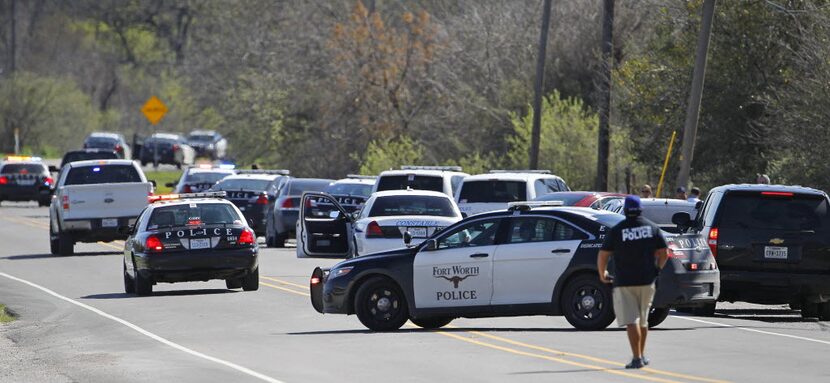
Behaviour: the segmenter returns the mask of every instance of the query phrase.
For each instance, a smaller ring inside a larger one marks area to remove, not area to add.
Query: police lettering
[[[652,226],[641,226],[643,227],[627,228],[622,229],[622,241],[630,241],[644,239],[653,238]]]
[[[477,292],[474,290],[467,291],[450,291],[436,292],[436,300],[440,301],[465,300],[473,300],[477,299]]]

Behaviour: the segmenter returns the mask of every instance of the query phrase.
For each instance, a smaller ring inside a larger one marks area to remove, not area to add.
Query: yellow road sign
[[[141,111],[152,125],[156,125],[165,115],[168,111],[168,109],[164,103],[154,95],[143,105]]]

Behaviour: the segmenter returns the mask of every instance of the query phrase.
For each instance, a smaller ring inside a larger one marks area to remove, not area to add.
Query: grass
[[[183,171],[175,170],[177,171],[149,171],[145,173],[148,180],[152,180],[156,181],[155,194],[163,194],[170,193],[173,189],[164,185],[167,183],[176,183],[179,179]]]
[[[16,319],[15,318],[15,317],[7,312],[5,306],[6,305],[0,304],[0,324],[8,323]]]

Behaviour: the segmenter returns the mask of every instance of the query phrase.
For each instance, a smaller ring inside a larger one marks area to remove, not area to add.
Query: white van
[[[570,191],[570,189],[562,178],[552,174],[547,170],[491,170],[490,173],[470,176],[464,179],[455,197],[461,212],[467,216],[497,210],[507,209],[509,203],[519,201],[531,201],[543,195],[554,192]]]

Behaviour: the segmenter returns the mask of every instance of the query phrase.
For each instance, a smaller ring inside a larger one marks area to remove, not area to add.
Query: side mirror
[[[465,212],[461,212],[462,219],[464,219],[468,217],[469,215]]]
[[[672,217],[672,222],[679,228],[681,232],[685,232],[687,228],[690,227],[692,222],[691,217],[688,212],[677,212]]]
[[[333,210],[329,212],[329,218],[336,219],[340,217],[340,212],[337,210]]]
[[[148,181],[152,184],[153,188],[156,188],[157,186],[157,184],[155,180],[150,180]]]
[[[697,203],[696,201],[695,209],[699,211],[703,206],[703,201],[698,201]]]
[[[408,230],[403,233],[403,241],[405,245],[407,248],[411,247],[412,237],[412,235]]]
[[[435,239],[429,239],[426,241],[426,245],[425,249],[429,251],[433,251],[437,249],[437,240]]]
[[[117,228],[117,232],[122,235],[128,235],[132,234],[136,226],[132,225],[127,225],[129,226],[120,226]]]
[[[247,221],[249,227],[253,228],[254,224],[254,222],[253,218],[248,218]]]
[[[351,215],[352,219],[356,221],[357,219],[358,221],[361,211],[359,210],[357,210],[351,213]]]
[[[176,184],[172,182],[167,182],[169,183],[165,183],[165,186],[171,188],[175,187]],[[156,181],[150,181],[154,183]]]
[[[53,165],[49,165],[48,167],[48,171],[52,173],[56,173],[60,170],[55,166]]]

